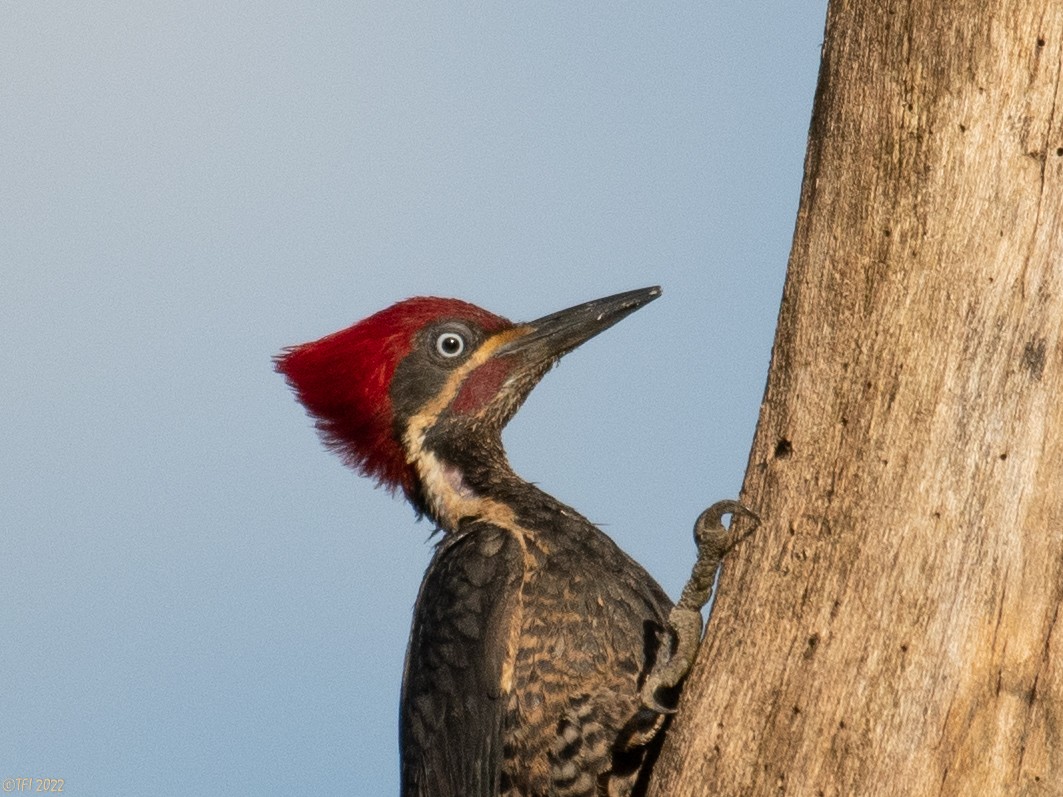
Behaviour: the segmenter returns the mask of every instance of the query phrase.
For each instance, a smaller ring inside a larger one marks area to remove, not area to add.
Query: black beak
[[[548,361],[560,357],[615,324],[628,315],[662,295],[659,285],[626,292],[584,303],[546,316],[524,325],[530,331],[499,348],[495,356],[503,356],[519,353],[528,355],[530,360],[538,362]]]

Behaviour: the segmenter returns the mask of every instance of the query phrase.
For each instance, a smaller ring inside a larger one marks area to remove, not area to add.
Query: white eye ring
[[[437,352],[444,358],[451,359],[461,356],[464,352],[466,347],[465,339],[458,333],[451,331],[442,332],[436,339],[435,346]]]

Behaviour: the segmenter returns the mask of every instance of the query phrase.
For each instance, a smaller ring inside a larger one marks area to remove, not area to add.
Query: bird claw
[[[694,538],[699,550],[698,565],[702,564],[702,558],[714,559],[717,566],[726,554],[756,529],[760,521],[759,516],[739,502],[731,500],[723,500],[715,503],[701,513],[695,523]],[[739,535],[735,532],[735,521],[742,516],[750,518],[751,526]],[[722,517],[728,514],[732,515],[730,528],[722,526]]]
[[[759,516],[736,501],[719,501],[703,511],[695,523],[694,535],[698,548],[698,557],[679,601],[671,611],[668,620],[674,640],[670,650],[661,645],[659,656],[667,649],[668,653],[656,661],[640,692],[641,701],[646,708],[662,714],[674,714],[677,708],[663,705],[657,696],[660,690],[675,690],[689,672],[696,658],[703,631],[701,610],[708,601],[717,569],[725,555],[759,525]],[[734,531],[735,522],[740,515],[751,518],[752,526],[738,537]],[[721,520],[727,513],[732,515],[731,529],[724,527]]]
[[[646,688],[644,688],[641,695],[641,700],[644,707],[660,715],[674,715],[678,709],[674,706],[666,706],[658,700],[655,694],[649,694]]]
[[[670,648],[663,645],[659,648],[660,653],[667,653],[664,657],[658,660],[647,677],[641,692],[641,698],[644,706],[663,714],[675,713],[675,706],[668,707],[661,702],[658,695],[662,690],[675,690],[690,669],[696,656],[702,630],[702,621],[700,610],[692,610],[676,605],[669,614],[668,623],[671,629],[672,643]]]

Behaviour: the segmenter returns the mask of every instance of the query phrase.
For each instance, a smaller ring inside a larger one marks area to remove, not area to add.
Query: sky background
[[[359,477],[324,449],[270,360],[283,346],[317,338],[412,294],[457,296],[519,321],[626,289],[661,284],[665,295],[564,359],[533,393],[504,436],[514,469],[597,522],[677,597],[694,559],[691,526],[702,507],[739,491],[764,385],[796,210],[826,2],[438,4],[396,2],[34,2],[0,2],[0,714],[0,777],[60,777],[71,795],[397,794],[397,696],[412,605],[431,550],[430,531],[402,501]]]

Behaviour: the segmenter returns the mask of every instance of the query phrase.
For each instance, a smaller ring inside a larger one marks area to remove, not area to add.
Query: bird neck
[[[411,453],[410,462],[418,477],[419,493],[412,502],[445,532],[455,532],[462,520],[481,519],[508,526],[516,522],[514,509],[502,496],[512,494],[513,490],[536,490],[512,471],[499,440],[465,439],[454,445],[441,440],[432,445],[426,445]]]

